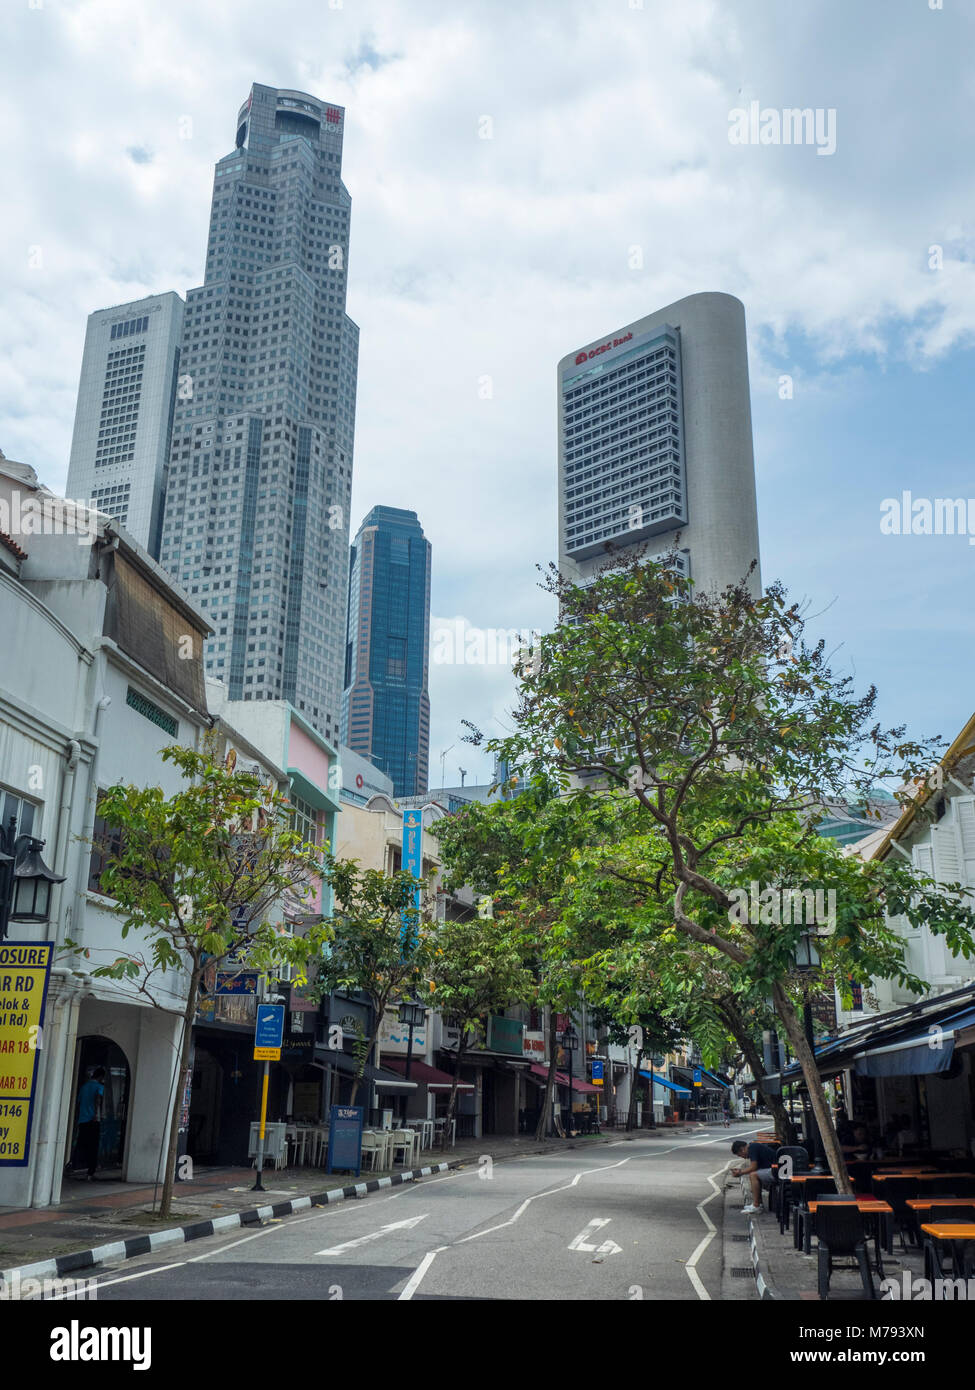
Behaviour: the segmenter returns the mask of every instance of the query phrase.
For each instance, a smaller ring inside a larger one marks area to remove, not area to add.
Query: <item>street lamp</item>
[[[570,1137],[572,1126],[572,1075],[573,1053],[579,1046],[579,1038],[573,1027],[570,1019],[569,1023],[560,1036],[560,1043],[567,1053],[568,1061],[568,1121],[566,1137]]]
[[[803,932],[797,943],[794,958],[795,969],[804,976],[816,972],[820,966],[820,957],[816,942],[816,933],[808,930]],[[807,1087],[807,1113],[806,1136],[811,1158],[815,1161],[823,1155],[822,1143]],[[805,1037],[811,1052],[815,1058],[815,1048],[812,1012],[807,981],[803,978],[804,1022]]]
[[[42,860],[41,852],[46,842],[27,835],[15,836],[16,820],[11,816],[7,829],[0,828],[0,941],[7,936],[8,921],[44,923],[49,919],[52,885],[66,881],[64,876],[53,873]]]
[[[409,1030],[405,1072],[405,1080],[410,1081],[412,1057],[414,1028],[422,1027],[426,1011],[425,1006],[414,1000],[405,1000],[399,1004],[399,1020],[401,1024],[407,1025]],[[405,1121],[409,1095],[405,1092],[403,1116]]]

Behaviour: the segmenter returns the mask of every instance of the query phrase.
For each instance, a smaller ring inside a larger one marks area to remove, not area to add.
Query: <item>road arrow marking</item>
[[[587,1226],[569,1245],[568,1249],[588,1253],[597,1253],[601,1255],[620,1253],[622,1248],[613,1241],[608,1239],[598,1246],[594,1243],[587,1242],[587,1236],[594,1235],[599,1230],[608,1224],[610,1219],[595,1219],[589,1222]]]
[[[423,1214],[418,1216],[386,1225],[380,1230],[323,1250],[316,1252],[319,1256],[336,1256],[374,1240],[394,1231],[407,1229],[417,1226],[428,1214]]]

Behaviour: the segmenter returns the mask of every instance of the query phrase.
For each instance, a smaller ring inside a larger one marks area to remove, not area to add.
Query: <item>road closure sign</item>
[[[0,1166],[25,1166],[28,1162],[32,1114],[46,998],[54,946],[50,943],[0,941]]]

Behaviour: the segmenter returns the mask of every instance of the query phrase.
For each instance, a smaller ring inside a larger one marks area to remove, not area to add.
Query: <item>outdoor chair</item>
[[[369,1159],[370,1168],[375,1171],[378,1160],[385,1149],[385,1145],[374,1132],[363,1131],[361,1141],[361,1148],[363,1167],[367,1158]]]
[[[921,1243],[921,1225],[926,1223],[959,1222],[965,1224],[975,1224],[975,1207],[969,1206],[960,1203],[956,1205],[947,1204],[913,1211],[914,1221],[914,1235],[919,1247]]]
[[[402,1150],[404,1167],[408,1163],[412,1165],[417,1136],[413,1130],[400,1129],[392,1131],[392,1143],[393,1159],[395,1163],[397,1154]]]
[[[816,1215],[816,1230],[818,1245],[818,1290],[821,1299],[827,1301],[834,1262],[838,1257],[853,1256],[857,1263],[865,1292],[869,1299],[875,1300],[876,1296],[865,1238],[863,1218],[854,1201],[848,1199],[819,1206]]]
[[[793,1234],[795,1249],[802,1248],[806,1254],[810,1252],[810,1242],[809,1201],[827,1200],[835,1187],[835,1181],[829,1174],[822,1177],[807,1178],[803,1185],[795,1206],[795,1214]]]
[[[961,1279],[969,1279],[975,1276],[975,1242],[965,1241],[960,1252],[960,1265],[958,1261],[959,1252],[952,1248],[951,1255],[953,1267],[951,1277]],[[924,1277],[928,1279],[940,1279],[945,1277],[939,1245],[933,1238],[925,1235],[924,1242]],[[943,1218],[939,1211],[938,1216],[930,1215],[922,1218],[922,1224],[932,1224],[965,1227],[972,1225],[971,1213],[967,1218]]]
[[[912,1210],[906,1206],[907,1200],[925,1195],[921,1185],[916,1178],[909,1177],[889,1177],[873,1184],[873,1195],[891,1205],[894,1215],[895,1230],[900,1234],[902,1251],[906,1251],[905,1230],[909,1233],[913,1244],[915,1237],[915,1228]]]
[[[808,1152],[805,1147],[797,1146],[784,1146],[779,1148],[776,1155],[776,1162],[781,1165],[783,1158],[787,1157],[791,1158],[794,1172],[800,1173],[809,1171],[811,1166]]]

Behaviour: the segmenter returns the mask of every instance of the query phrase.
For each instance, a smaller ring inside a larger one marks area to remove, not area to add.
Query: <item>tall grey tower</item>
[[[359,528],[351,554],[348,631],[342,713],[342,743],[370,761],[393,780],[395,796],[415,796],[428,791],[430,701],[428,691],[431,576],[431,546],[414,511],[376,505]]]
[[[166,467],[168,463],[176,398],[184,304],[178,293],[169,292],[92,313],[88,320],[66,489],[69,498],[86,501],[118,520],[155,559],[159,558]]]
[[[302,93],[255,85],[237,117],[236,149],[216,165],[204,286],[188,292],[161,558],[216,628],[207,650],[207,673],[227,682],[231,699],[288,699],[329,741],[338,742],[344,656],[358,330],[345,313],[351,200],[340,178],[345,111]]]
[[[649,558],[674,548],[678,531],[681,566],[699,589],[713,591],[744,578],[759,549],[744,310],[738,299],[718,292],[691,295],[569,354],[559,362],[559,552],[562,573],[584,581],[612,557],[640,545]],[[761,586],[758,568],[750,580],[757,593]]]

